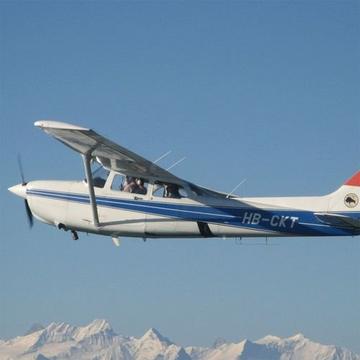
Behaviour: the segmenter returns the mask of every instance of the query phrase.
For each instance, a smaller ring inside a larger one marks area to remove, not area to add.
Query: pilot
[[[165,193],[164,197],[180,199],[181,197],[180,193],[179,192],[179,187],[177,185],[173,184],[167,184],[166,186]]]
[[[136,184],[137,186],[134,192],[138,193],[136,194],[141,194],[145,195],[147,192],[147,190],[145,186],[144,185],[144,180],[140,178],[137,178],[136,180]]]

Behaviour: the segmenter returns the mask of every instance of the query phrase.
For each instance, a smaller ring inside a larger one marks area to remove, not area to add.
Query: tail
[[[331,211],[360,212],[360,206],[359,202],[360,196],[360,171],[359,171],[349,179],[336,191],[329,195],[329,210]]]
[[[358,171],[337,190],[327,196],[329,199],[329,206],[327,212],[319,213],[314,214],[319,218],[319,220],[327,224],[339,227],[343,227],[355,229],[358,233],[360,229],[360,202],[359,204],[360,196],[360,171]]]

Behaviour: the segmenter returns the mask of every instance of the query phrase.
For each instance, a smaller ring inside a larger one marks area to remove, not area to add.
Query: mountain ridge
[[[161,334],[156,328],[150,328],[141,338],[119,335],[115,332],[108,321],[101,319],[97,319],[84,326],[75,326],[62,322],[56,323],[54,322],[45,327],[36,328],[22,336],[7,340],[0,340],[0,359],[9,360],[68,360],[72,359],[85,360],[294,360],[360,360],[360,356],[344,348],[333,345],[324,345],[313,341],[307,338],[301,333],[285,338],[269,335],[255,341],[246,339],[238,342],[227,342],[222,339],[216,341],[212,347],[204,347],[194,346],[182,347]]]

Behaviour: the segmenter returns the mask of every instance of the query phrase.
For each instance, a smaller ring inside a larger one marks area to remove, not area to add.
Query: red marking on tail
[[[354,186],[360,186],[360,171],[357,172],[357,173],[353,175],[350,179],[345,182],[345,185]]]

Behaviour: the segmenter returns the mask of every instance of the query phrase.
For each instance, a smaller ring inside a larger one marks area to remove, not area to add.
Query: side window
[[[180,187],[179,188],[179,193],[182,199],[183,198],[188,198],[188,194],[184,188]]]
[[[153,196],[156,197],[172,198],[177,199],[189,197],[186,191],[180,186],[176,184],[167,183],[155,182],[153,190]]]
[[[163,183],[155,182],[154,184],[153,191],[152,195],[156,197],[164,197],[165,191],[165,185]]]
[[[123,185],[125,178],[124,176],[120,175],[115,175],[112,182],[111,186],[111,190],[120,191],[124,190],[123,189]]]
[[[147,194],[148,182],[147,180],[140,178],[131,177],[129,176],[115,175],[111,186],[111,189],[117,191],[121,191],[125,192],[145,195]]]

